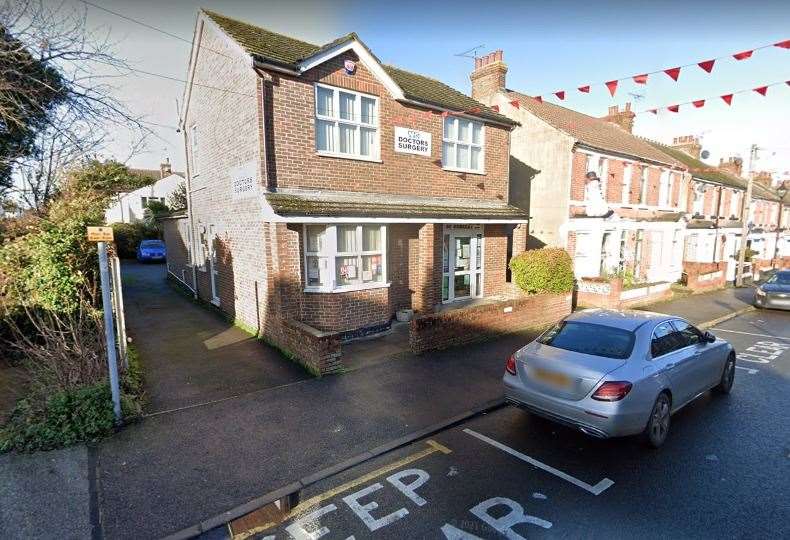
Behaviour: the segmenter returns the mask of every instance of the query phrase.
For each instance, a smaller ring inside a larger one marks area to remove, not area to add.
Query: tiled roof
[[[746,180],[741,179],[727,172],[705,163],[678,149],[650,140],[644,139],[648,143],[679,161],[683,162],[687,166],[693,177],[706,181],[722,184],[726,186],[741,189],[746,189]]]
[[[511,99],[518,100],[521,107],[529,111],[553,127],[566,133],[583,145],[597,149],[671,166],[685,168],[684,164],[616,125],[602,119],[593,117],[552,103],[542,102],[519,92],[507,90],[507,94]]]
[[[251,55],[262,60],[289,67],[295,67],[301,61],[329,48],[349,41],[356,40],[368,49],[355,33],[350,33],[322,46],[315,45],[264,29],[205,9],[204,13]],[[391,77],[409,99],[459,112],[467,112],[467,114],[510,125],[517,125],[514,121],[445,84],[435,79],[403,70],[394,66],[382,65],[387,74]]]
[[[264,195],[276,214],[288,217],[371,217],[445,219],[471,219],[528,220],[527,212],[498,200],[394,195],[352,192],[324,192],[308,190],[283,190]]]

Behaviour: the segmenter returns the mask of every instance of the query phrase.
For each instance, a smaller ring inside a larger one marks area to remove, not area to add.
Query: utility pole
[[[749,230],[748,224],[748,220],[750,213],[753,184],[752,171],[754,162],[758,148],[756,144],[752,144],[750,148],[749,163],[747,178],[747,188],[742,208],[741,220],[742,220],[741,240],[736,278],[736,286],[743,286],[743,273],[745,261],[745,257],[747,246],[747,238]]]

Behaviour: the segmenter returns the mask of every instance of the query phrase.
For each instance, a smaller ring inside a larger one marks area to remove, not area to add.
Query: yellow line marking
[[[449,454],[453,451],[432,439],[425,441],[429,447],[373,471],[306,500],[295,507],[277,523],[269,522],[251,529],[232,534],[233,540],[243,540],[273,527],[297,515],[303,511],[326,500],[394,470],[424,458],[437,452],[444,454]]]

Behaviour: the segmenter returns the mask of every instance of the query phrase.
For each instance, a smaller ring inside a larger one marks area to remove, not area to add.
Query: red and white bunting
[[[671,112],[678,113],[680,105],[671,105],[666,108]]]
[[[720,96],[723,101],[728,105],[730,105],[732,104],[733,94],[728,94]]]
[[[578,87],[578,91],[584,93],[590,93],[590,85],[584,85],[586,86],[582,86]]]
[[[715,63],[715,59],[711,59],[713,60],[702,61],[704,62],[699,62],[697,65],[702,69],[708,73],[711,73],[713,69]]]
[[[703,107],[705,104],[705,100],[703,99],[701,100],[697,100],[692,102],[692,104],[695,106],[693,107],[699,108]]]
[[[517,100],[513,100],[509,102],[511,106],[512,106],[515,108],[520,109],[520,102]]]
[[[762,96],[766,96],[767,94],[768,86],[761,86],[763,87],[759,87],[752,89],[756,92],[762,95]]]
[[[735,59],[739,61],[750,58],[752,55],[754,51],[752,50],[746,50],[748,51],[743,51],[732,55]]]
[[[558,99],[563,100],[565,99],[565,90],[561,91],[554,92],[554,94]]]
[[[633,76],[633,81],[638,84],[647,84],[648,80],[648,74],[640,74],[642,75],[637,75]]]
[[[790,49],[790,39],[788,40],[782,41],[774,44],[774,46],[781,48],[788,49]]]
[[[540,103],[542,103],[543,100],[541,96],[535,96],[534,99]]]
[[[605,84],[609,91],[613,98],[615,94],[617,89],[618,84],[618,80],[613,80],[605,83]]]
[[[676,68],[671,68],[664,70],[664,74],[665,73],[671,78],[675,81],[678,81],[679,76],[681,69],[681,67],[674,67]]]
[[[657,115],[658,113],[658,109],[651,109],[647,112],[653,113],[651,114]]]

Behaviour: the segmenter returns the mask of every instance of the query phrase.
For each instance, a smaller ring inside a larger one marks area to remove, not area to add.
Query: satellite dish
[[[710,156],[710,152],[707,150],[703,150],[701,153],[701,155],[702,159],[706,159]]]

